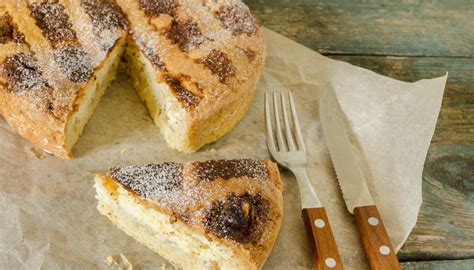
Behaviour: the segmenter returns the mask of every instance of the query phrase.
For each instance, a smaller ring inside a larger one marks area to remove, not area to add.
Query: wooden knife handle
[[[303,218],[307,232],[311,242],[316,270],[327,269],[343,269],[342,261],[338,251],[331,227],[325,210],[322,206],[321,208],[307,208],[302,210]]]
[[[382,220],[380,215],[375,205],[370,206],[356,207],[354,211],[356,225],[360,234],[365,251],[368,258],[371,269],[401,269],[401,268],[394,249],[390,241]]]

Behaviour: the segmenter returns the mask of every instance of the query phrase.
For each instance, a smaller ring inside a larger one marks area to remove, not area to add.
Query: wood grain
[[[325,209],[321,207],[322,208],[307,208],[302,210],[302,214],[307,233],[312,246],[315,265],[315,270],[330,269],[334,269],[343,270],[343,265],[328,218]]]
[[[401,269],[395,251],[387,233],[382,219],[375,205],[371,206],[366,206],[356,207],[354,210],[355,223],[359,232],[368,261],[372,270],[383,270],[390,269],[392,270]]]
[[[466,259],[473,258],[474,246],[474,144],[445,144],[437,143],[431,145],[425,165],[423,179],[423,202],[416,226],[397,256],[404,260],[431,260]]]
[[[470,270],[474,269],[474,260],[452,260],[450,261],[434,261],[416,262],[412,262],[402,263],[402,268],[406,270],[448,270],[446,269],[453,270]]]
[[[351,0],[322,1],[306,0],[290,1],[286,0],[244,0],[250,7],[254,15],[267,27],[322,53],[329,54],[423,56],[474,57],[474,11],[471,1],[403,1],[373,1]]]

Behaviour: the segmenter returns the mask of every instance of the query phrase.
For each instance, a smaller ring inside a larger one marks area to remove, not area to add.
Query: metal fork
[[[315,269],[343,269],[342,261],[339,254],[326,212],[319,199],[308,177],[306,170],[307,163],[305,146],[297,115],[293,96],[291,92],[285,91],[280,92],[265,93],[265,115],[267,146],[271,155],[280,165],[285,167],[291,171],[295,176],[299,187],[303,220],[312,245],[314,259]],[[289,111],[287,108],[289,104]]]

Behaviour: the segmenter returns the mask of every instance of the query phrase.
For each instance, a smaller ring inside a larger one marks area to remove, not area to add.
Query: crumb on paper
[[[121,253],[120,256],[122,260],[122,262],[126,268],[128,270],[133,270],[132,264],[129,261],[125,256],[125,255]]]
[[[28,150],[30,154],[31,154],[38,159],[43,159],[45,158],[47,154],[46,152],[42,150],[38,150],[33,147],[30,147]]]
[[[106,258],[105,262],[106,262],[108,266],[111,266],[110,270],[133,270],[133,267],[129,260],[127,259],[125,255],[121,253],[119,256],[108,255]]]
[[[120,153],[123,154],[127,152],[129,150],[126,148],[122,149],[121,149]]]
[[[164,263],[162,264],[160,269],[162,270],[166,270],[166,264]]]
[[[110,255],[109,254],[106,258],[106,261],[107,265],[111,266],[115,264],[116,264],[116,262],[112,256]]]

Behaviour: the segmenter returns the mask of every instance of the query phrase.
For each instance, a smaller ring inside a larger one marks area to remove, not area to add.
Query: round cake
[[[204,145],[216,140],[234,127],[247,111],[252,101],[265,59],[265,43],[262,31],[244,4],[235,0],[148,0],[130,1],[126,0],[36,1],[7,0],[0,3],[0,112],[7,122],[21,135],[46,151],[61,157],[70,158],[74,146],[105,90],[115,77],[121,58],[125,56],[124,66],[129,73],[140,97],[145,103],[169,146],[183,152],[194,152]]]

